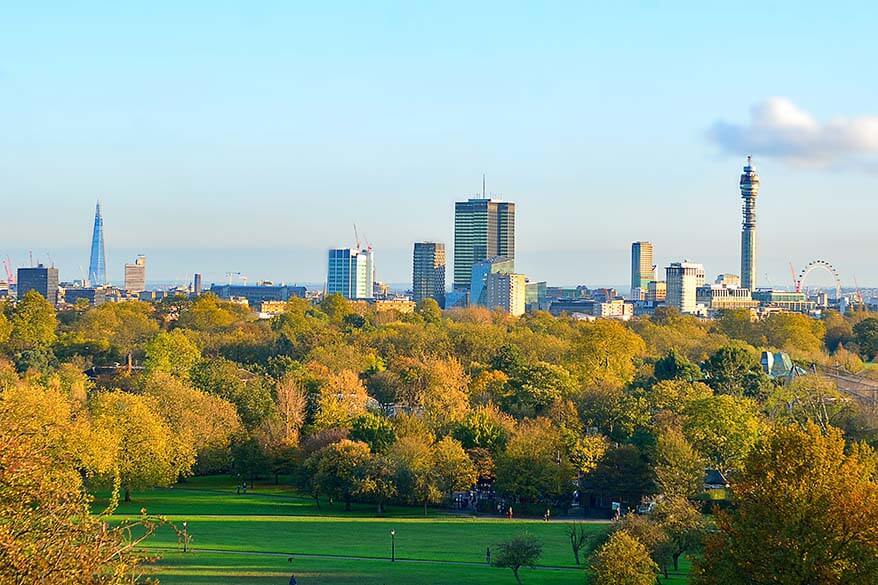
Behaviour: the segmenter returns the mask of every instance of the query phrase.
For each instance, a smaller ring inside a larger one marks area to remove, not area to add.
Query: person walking
[[[491,565],[491,551],[490,547],[487,547],[486,552],[486,561],[488,565]]]
[[[289,585],[297,585],[297,580],[294,574],[292,574],[289,581]]]

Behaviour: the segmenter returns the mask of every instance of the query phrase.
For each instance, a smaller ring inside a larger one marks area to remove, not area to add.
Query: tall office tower
[[[666,268],[666,305],[677,309],[682,313],[692,313],[696,311],[697,303],[697,288],[705,283],[705,271],[702,265],[685,260],[681,262],[673,263]]]
[[[133,264],[126,263],[124,269],[124,288],[127,293],[138,293],[146,290],[146,256],[139,255]]]
[[[347,248],[329,250],[328,263],[327,294],[337,293],[349,299],[364,299],[373,298],[374,270],[373,252],[371,248],[361,250]]]
[[[455,212],[454,267],[453,285],[454,291],[465,291],[469,289],[472,267],[477,261],[499,256],[514,260],[515,252],[515,204],[511,202],[503,202],[482,197],[455,203]]]
[[[200,296],[202,292],[202,273],[195,273],[194,276],[193,286],[194,296]]]
[[[485,288],[486,306],[492,309],[499,309],[513,316],[519,316],[525,313],[526,299],[526,276],[521,274],[494,272],[487,275]]]
[[[47,267],[40,264],[35,267],[26,267],[18,268],[17,275],[17,295],[19,299],[23,298],[28,291],[33,290],[37,292],[49,301],[52,305],[56,305],[58,301],[59,283],[59,273],[57,268],[53,267]]]
[[[440,306],[444,306],[446,258],[444,244],[433,242],[415,242],[413,256],[413,299],[416,303],[427,298],[434,298]]]
[[[103,225],[100,203],[99,200],[96,205],[95,217],[93,231],[89,269],[88,277],[89,283],[93,286],[99,286],[107,283],[106,273],[106,264]]]
[[[486,286],[487,280],[490,274],[498,273],[507,274],[514,272],[514,260],[504,257],[494,257],[475,262],[472,267],[470,284],[468,292],[470,305],[488,306],[486,295]]]
[[[754,291],[756,286],[756,263],[757,245],[756,222],[756,200],[760,185],[759,177],[752,163],[752,159],[749,155],[740,180],[740,189],[743,202],[742,208],[743,214],[741,245],[741,287]]]
[[[631,290],[632,300],[636,291],[640,291],[637,297],[642,297],[647,290],[649,282],[656,280],[655,269],[653,262],[653,243],[645,241],[632,242],[631,249]]]

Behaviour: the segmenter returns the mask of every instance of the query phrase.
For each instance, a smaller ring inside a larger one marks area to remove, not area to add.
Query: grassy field
[[[372,506],[358,506],[346,513],[341,505],[316,507],[313,501],[281,486],[258,485],[246,495],[237,495],[229,478],[196,478],[183,485],[133,495],[134,501],[119,507],[115,520],[136,515],[142,507],[179,525],[186,520],[194,552],[180,553],[176,534],[168,527],[161,528],[148,542],[149,550],[162,558],[147,567],[147,572],[164,583],[179,584],[189,583],[286,584],[292,571],[301,583],[341,584],[356,583],[360,585],[400,583],[430,585],[460,583],[515,583],[511,571],[488,567],[485,561],[486,548],[525,530],[543,541],[544,551],[538,568],[522,572],[525,583],[583,583],[584,571],[576,567],[563,522],[477,518],[434,512],[425,519],[420,508],[391,507],[383,517],[376,517]],[[396,563],[390,563],[391,530],[396,531]],[[606,523],[589,523],[588,528],[594,532],[606,530]],[[683,576],[664,582],[681,585],[687,581]],[[99,510],[106,502],[99,496],[94,505]]]

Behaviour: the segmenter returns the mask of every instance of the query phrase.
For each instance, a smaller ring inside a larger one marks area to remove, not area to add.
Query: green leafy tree
[[[346,511],[350,511],[353,497],[363,490],[362,481],[366,470],[371,460],[371,453],[367,444],[362,442],[345,439],[338,442],[330,444],[311,456],[316,457],[315,476],[314,480],[320,487],[320,491],[334,499],[344,500]]]
[[[707,383],[716,393],[759,398],[770,390],[770,381],[763,371],[754,349],[737,346],[726,346],[718,350],[713,354],[702,365]]]
[[[700,511],[693,506],[686,497],[672,496],[664,499],[657,503],[648,519],[659,526],[667,536],[667,542],[675,571],[679,569],[679,558],[685,554],[692,556],[700,550],[705,533],[705,521]]]
[[[439,323],[442,318],[442,311],[437,301],[432,298],[427,298],[420,301],[417,305],[415,311],[426,323]]]
[[[201,359],[201,353],[197,345],[186,335],[181,331],[176,330],[169,332],[160,332],[146,344],[145,349],[146,358],[144,364],[144,369],[147,374],[158,372],[169,374],[181,379],[188,380],[192,367]]]
[[[433,454],[436,478],[438,488],[450,498],[454,491],[468,490],[476,483],[477,473],[472,461],[460,443],[451,437],[444,437],[433,446]]]
[[[217,396],[235,405],[242,422],[249,428],[255,428],[273,412],[274,406],[270,389],[261,377],[224,358],[215,358],[201,361],[191,368],[191,379],[194,386],[203,391]]]
[[[868,360],[874,360],[878,354],[878,318],[870,317],[861,321],[853,326],[852,332],[862,356]]]
[[[754,404],[750,399],[723,395],[693,401],[686,409],[683,431],[687,440],[718,469],[725,471],[738,467],[757,440],[760,427]]]
[[[706,465],[704,459],[691,445],[680,430],[675,428],[668,428],[658,435],[655,448],[655,472],[658,485],[664,495],[670,497],[694,497],[702,491]]]
[[[543,548],[542,543],[534,536],[527,532],[495,545],[495,551],[492,561],[492,566],[511,569],[518,584],[522,583],[520,572],[521,567],[533,568],[541,556]]]
[[[818,376],[800,376],[783,385],[777,386],[769,396],[764,405],[765,411],[772,420],[782,424],[797,423],[804,428],[808,422],[815,423],[826,432],[830,426],[836,426],[853,407],[851,401],[842,394],[830,378]]]
[[[56,339],[57,320],[54,307],[42,295],[31,289],[11,308],[9,320],[11,324],[11,330],[8,343],[13,351],[34,350],[48,348]]]
[[[633,507],[640,503],[643,496],[655,493],[656,489],[654,473],[640,449],[632,444],[615,446],[608,450],[592,472],[582,477],[580,481],[581,490],[587,494],[600,494]]]
[[[487,405],[476,407],[467,414],[454,431],[454,435],[467,449],[478,448],[484,448],[495,454],[504,449],[514,425],[514,420],[508,415],[502,412],[495,404],[491,403]]]
[[[399,438],[388,453],[397,471],[396,483],[400,496],[412,503],[419,503],[423,505],[426,517],[428,504],[441,502],[443,495],[442,489],[440,485],[434,458],[432,437],[421,434],[401,434]]]
[[[386,417],[367,411],[354,419],[350,435],[351,440],[366,442],[374,453],[386,453],[389,448],[396,440],[396,433],[392,424]]]
[[[692,381],[700,379],[701,372],[697,365],[693,363],[674,349],[671,349],[665,356],[656,361],[654,368],[654,375],[657,380],[677,380]]]
[[[734,485],[734,508],[716,515],[716,530],[707,537],[703,557],[697,561],[694,582],[699,585],[751,585],[796,583],[867,585],[878,582],[878,488],[875,481],[875,455],[870,448],[856,444],[848,447],[840,431],[832,429],[825,431],[810,423],[804,429],[796,425],[778,427],[763,437],[747,458]]]

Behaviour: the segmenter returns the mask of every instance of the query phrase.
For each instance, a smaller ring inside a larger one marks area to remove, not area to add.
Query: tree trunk
[[[678,568],[679,558],[682,553],[677,553],[673,554],[673,562],[674,570],[678,572]]]
[[[345,500],[345,511],[351,511],[351,502],[349,497],[346,497]]]
[[[127,502],[131,502],[130,491],[130,489],[126,486],[124,489],[124,501]]]
[[[516,580],[519,585],[522,583],[521,579],[519,575],[519,568],[517,567],[513,567],[512,569]]]
[[[427,500],[425,499],[423,503],[424,507],[424,515],[426,518],[427,514]]]

